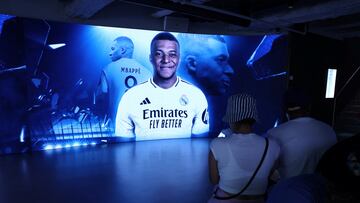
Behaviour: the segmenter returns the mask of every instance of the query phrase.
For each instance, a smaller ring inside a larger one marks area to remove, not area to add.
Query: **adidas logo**
[[[141,105],[151,104],[150,100],[146,97],[140,104]]]

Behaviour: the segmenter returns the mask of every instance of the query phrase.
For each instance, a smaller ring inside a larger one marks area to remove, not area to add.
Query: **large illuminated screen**
[[[281,116],[281,96],[286,86],[287,64],[287,35],[262,35],[240,36],[198,34],[155,31],[71,24],[2,15],[0,19],[0,134],[0,154],[62,148],[89,146],[104,143],[176,138],[216,137],[227,124],[222,122],[228,96],[237,93],[247,93],[256,97],[261,121],[256,124],[255,131],[261,134],[278,123]]]

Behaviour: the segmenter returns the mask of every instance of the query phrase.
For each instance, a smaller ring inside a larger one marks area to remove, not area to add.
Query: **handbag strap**
[[[251,177],[247,183],[240,192],[231,196],[223,197],[217,196],[218,187],[214,192],[214,198],[217,199],[222,200],[226,200],[234,198],[238,196],[244,192],[248,187],[251,183],[255,177],[263,162],[267,153],[268,149],[268,147],[269,143],[268,138],[265,137],[266,144],[265,147],[262,157],[256,169]]]

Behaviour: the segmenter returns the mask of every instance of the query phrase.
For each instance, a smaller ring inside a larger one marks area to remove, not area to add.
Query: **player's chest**
[[[138,108],[151,108],[149,107],[156,108],[161,107],[165,108],[169,108],[188,109],[193,108],[196,101],[189,95],[183,92],[174,93],[147,91],[142,93],[142,97],[137,98],[137,103],[139,103],[140,107]]]

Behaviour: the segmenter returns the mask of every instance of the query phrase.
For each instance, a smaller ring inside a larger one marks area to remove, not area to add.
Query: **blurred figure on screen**
[[[235,72],[228,62],[229,58],[229,53],[225,39],[220,35],[208,35],[186,34],[179,34],[179,40],[181,45],[183,46],[181,54],[182,56],[181,60],[180,75],[190,82],[194,84],[201,89],[207,94],[214,95],[223,95],[229,87],[231,82],[231,77]]]
[[[108,104],[107,109],[108,115],[111,120],[111,123],[114,124],[117,111],[118,104],[122,95],[129,89],[138,84],[143,82],[148,79],[152,75],[150,71],[134,59],[133,58],[134,46],[133,41],[129,38],[125,36],[120,36],[114,40],[110,48],[111,50],[109,56],[112,62],[109,64],[102,70],[100,82],[97,92],[97,95],[104,93],[107,95],[107,102]]]
[[[155,36],[151,42],[150,53],[149,59],[153,66],[154,72],[153,76],[145,82],[131,89],[124,94],[118,106],[118,113],[116,119],[116,135],[125,138],[134,138],[138,140],[173,138],[181,138],[199,136],[206,136],[209,129],[207,107],[208,107],[206,98],[200,89],[194,86],[177,76],[177,70],[180,60],[180,47],[176,38],[171,34],[167,32],[161,32]]]

